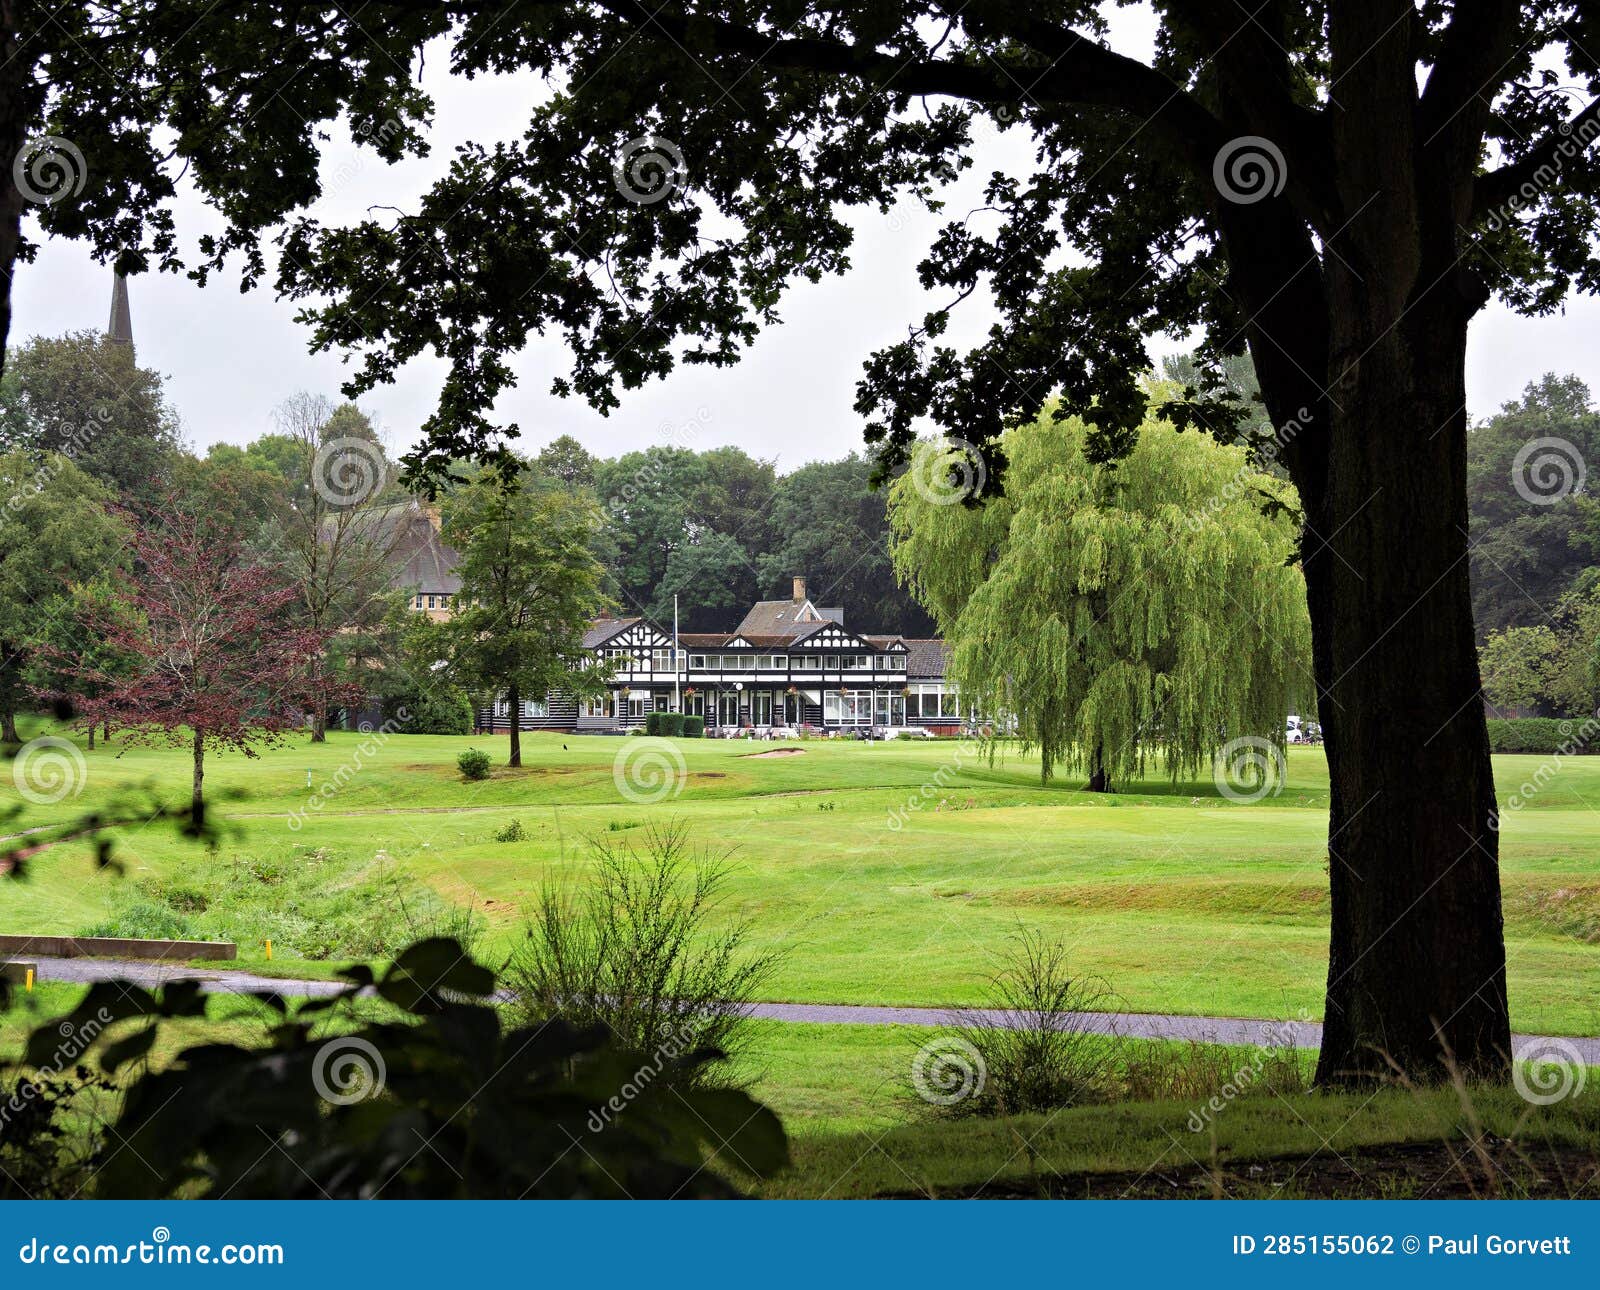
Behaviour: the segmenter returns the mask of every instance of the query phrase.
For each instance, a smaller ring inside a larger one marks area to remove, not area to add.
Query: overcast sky
[[[552,398],[548,383],[566,367],[559,337],[537,341],[515,362],[520,385],[501,400],[496,419],[519,422],[528,451],[561,434],[572,434],[599,456],[671,441],[701,448],[734,443],[787,469],[861,447],[861,422],[851,407],[862,360],[875,348],[898,340],[931,302],[916,282],[915,267],[937,226],[970,208],[989,170],[1025,164],[1027,152],[1019,137],[988,137],[976,157],[975,173],[950,191],[948,212],[935,217],[915,207],[859,216],[850,274],[792,290],[783,306],[783,325],[768,330],[735,369],[681,369],[664,381],[624,395],[623,409],[604,419],[579,401]],[[302,388],[336,396],[346,371],[338,355],[308,353],[309,330],[293,320],[294,308],[261,289],[243,296],[224,276],[202,290],[180,276],[150,274],[131,282],[133,324],[140,362],[163,373],[189,443],[200,450],[217,441],[243,443],[270,429],[272,408]],[[330,143],[324,158],[324,198],[312,212],[325,219],[358,219],[372,206],[406,206],[442,171],[458,141],[515,139],[542,87],[531,78],[450,79],[434,57],[424,82],[438,104],[431,158],[390,168],[340,142]],[[1594,356],[1600,303],[1582,298],[1552,318],[1522,319],[1493,304],[1475,324],[1468,360],[1468,408],[1477,417],[1487,415],[1545,371],[1572,372],[1600,384]],[[18,267],[12,340],[105,324],[111,292],[110,271],[94,263],[81,243],[50,242],[32,265]],[[394,450],[409,445],[435,401],[444,365],[431,357],[411,362],[396,382],[361,398]],[[1129,53],[1148,54],[1149,15],[1119,10],[1114,42]],[[949,337],[956,345],[979,338],[991,319],[976,295],[958,313]],[[217,223],[192,197],[178,205],[179,229],[187,245]],[[82,142],[92,180],[93,142]]]

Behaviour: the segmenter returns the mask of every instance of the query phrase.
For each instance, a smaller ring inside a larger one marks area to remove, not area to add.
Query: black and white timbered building
[[[811,728],[833,733],[920,728],[939,734],[958,732],[962,720],[954,691],[945,683],[945,651],[943,641],[858,633],[846,627],[842,609],[817,607],[807,598],[804,579],[795,578],[792,599],[758,602],[731,633],[681,633],[678,638],[642,617],[598,619],[585,636],[584,645],[610,666],[612,681],[604,697],[580,702],[556,693],[522,704],[520,728],[602,732],[642,727],[651,711],[678,711],[703,717],[709,735]],[[484,729],[508,729],[512,715],[504,699],[479,717]]]

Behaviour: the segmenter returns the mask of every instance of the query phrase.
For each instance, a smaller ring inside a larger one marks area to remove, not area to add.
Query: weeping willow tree
[[[948,670],[963,699],[1039,750],[1046,782],[1059,767],[1086,772],[1095,791],[1144,772],[1154,757],[1174,780],[1209,766],[1218,749],[1240,738],[1283,743],[1286,712],[1311,693],[1309,624],[1303,578],[1296,562],[1293,486],[1252,468],[1243,450],[1154,420],[1143,425],[1134,451],[1114,467],[1091,463],[1084,453],[1085,427],[1075,419],[1055,423],[1048,417],[1006,433],[1006,494],[979,506],[959,505],[979,465],[962,444],[927,444],[889,490],[895,574],[932,612],[952,650]]]

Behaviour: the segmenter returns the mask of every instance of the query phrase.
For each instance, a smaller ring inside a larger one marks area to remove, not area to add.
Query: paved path
[[[276,992],[286,997],[324,997],[344,988],[337,982],[272,978],[238,970],[143,961],[42,957],[36,959],[40,981],[88,982],[119,979],[150,987],[179,979],[199,979],[207,991],[219,993]],[[1321,1041],[1321,1023],[1156,1014],[1087,1012],[1072,1014],[1084,1030],[1135,1038],[1187,1040],[1245,1046],[1317,1048]],[[795,1023],[936,1026],[950,1025],[956,1014],[943,1008],[810,1004],[758,1003],[750,1008],[755,1017]],[[1600,1038],[1563,1038],[1559,1042],[1577,1053],[1587,1064],[1600,1066]],[[1000,1027],[1014,1022],[1016,1014],[981,1009],[961,1014],[963,1018]],[[1514,1035],[1515,1050],[1545,1042],[1545,1036]]]

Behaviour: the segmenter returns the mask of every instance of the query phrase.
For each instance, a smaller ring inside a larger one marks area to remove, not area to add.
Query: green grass
[[[590,839],[635,840],[649,823],[677,819],[706,847],[735,849],[729,912],[754,920],[758,943],[787,954],[767,993],[780,1000],[944,1006],[978,1001],[994,949],[1023,924],[1066,939],[1077,969],[1102,976],[1129,1010],[1272,1017],[1320,1012],[1326,948],[1326,764],[1319,749],[1291,749],[1289,787],[1258,805],[1229,803],[1207,783],[1138,783],[1111,799],[1083,793],[1072,776],[1042,788],[1035,761],[1012,753],[993,764],[952,743],[807,741],[799,757],[752,758],[772,745],[710,741],[650,741],[681,753],[688,774],[680,793],[657,805],[635,805],[619,793],[612,766],[630,740],[556,735],[526,736],[524,769],[465,784],[454,766],[463,747],[481,746],[503,761],[505,738],[393,737],[384,742],[335,733],[324,747],[297,741],[255,759],[213,757],[206,781],[228,831],[210,858],[159,821],[118,830],[123,876],[95,872],[80,843],[39,858],[25,883],[0,883],[0,932],[70,933],[144,916],[207,938],[232,939],[255,962],[272,936],[275,972],[297,962],[383,956],[414,932],[448,925],[450,906],[469,907],[482,921],[481,952],[494,962],[519,933],[529,898],[545,880],[584,881]],[[1568,758],[1503,822],[1502,851],[1513,1023],[1525,1031],[1600,1034],[1600,758]],[[113,746],[87,753],[83,792],[49,808],[29,807],[23,825],[74,818],[146,786],[175,799],[188,785],[184,752]],[[1503,756],[1494,760],[1504,800],[1551,759]],[[501,844],[493,836],[515,818],[527,839]],[[337,789],[312,804],[305,772]]]

